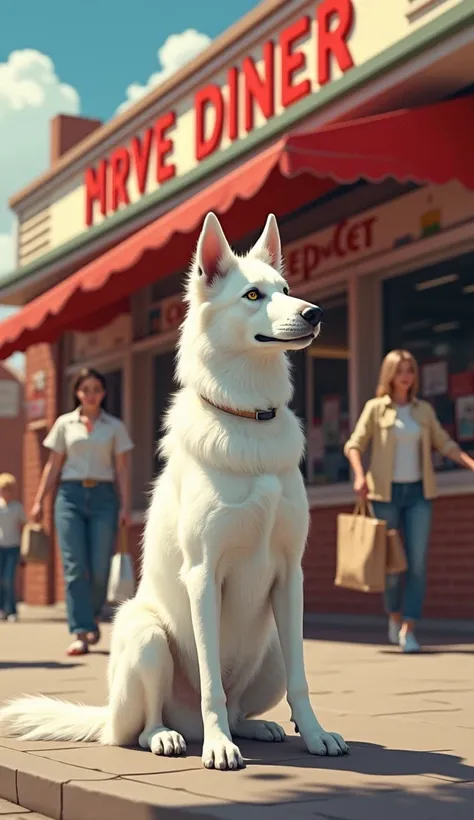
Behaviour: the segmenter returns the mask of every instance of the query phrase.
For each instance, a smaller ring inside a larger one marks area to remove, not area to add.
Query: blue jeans
[[[105,603],[110,566],[117,535],[118,524],[119,502],[113,483],[100,483],[91,488],[84,488],[80,482],[66,481],[60,484],[56,498],[54,510],[56,530],[62,559],[66,589],[66,598],[69,628],[71,633],[93,632],[97,627],[97,620]]]
[[[397,529],[401,531],[404,541],[408,568],[405,574],[387,576],[385,598],[386,609],[388,613],[401,613],[405,620],[419,620],[422,614],[426,585],[426,563],[432,516],[432,502],[424,498],[422,481],[414,483],[392,484],[392,498],[390,502],[372,501],[376,518],[387,521],[387,529]]]
[[[11,615],[16,614],[16,590],[15,586],[16,580],[16,572],[20,554],[20,546],[12,546],[10,547],[0,547],[0,609],[7,615]]]

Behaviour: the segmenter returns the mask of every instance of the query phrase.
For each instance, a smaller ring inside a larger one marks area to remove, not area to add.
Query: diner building
[[[305,596],[307,612],[380,614],[380,596],[361,595],[334,587],[337,514],[354,504],[349,467],[341,449],[365,401],[373,395],[380,361],[390,348],[405,346],[417,356],[421,371],[420,395],[432,402],[443,425],[474,456],[474,5],[468,0],[264,0],[195,59],[110,122],[59,115],[51,124],[51,162],[48,170],[10,200],[17,219],[16,268],[0,280],[0,300],[23,308],[0,326],[0,358],[26,350],[26,430],[24,436],[24,503],[30,507],[46,455],[41,443],[57,415],[72,408],[71,386],[79,366],[95,366],[107,375],[109,411],[123,418],[136,445],[132,457],[134,548],[136,555],[149,486],[160,465],[155,452],[162,416],[173,388],[174,350],[183,313],[182,284],[205,214],[214,210],[234,248],[245,251],[258,235],[270,211],[278,216],[291,291],[321,305],[325,313],[324,333],[309,349],[294,356],[295,408],[307,427],[308,449],[303,468],[313,523],[305,559]],[[474,476],[435,454],[439,488],[431,543],[427,616],[439,618],[474,618]],[[58,555],[50,566],[27,567],[24,598],[31,603],[51,603],[64,597]]]

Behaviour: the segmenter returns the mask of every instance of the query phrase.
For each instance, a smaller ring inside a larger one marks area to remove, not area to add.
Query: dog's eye
[[[258,289],[254,288],[253,288],[245,294],[245,298],[246,298],[250,301],[254,302],[263,298],[262,295]]]
[[[283,289],[284,296],[285,295],[289,295],[289,289],[286,285]]]

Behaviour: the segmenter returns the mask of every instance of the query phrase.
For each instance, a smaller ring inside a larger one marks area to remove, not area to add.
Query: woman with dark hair
[[[127,455],[133,445],[123,422],[105,412],[106,383],[102,374],[93,369],[82,369],[74,383],[75,410],[58,418],[42,444],[52,452],[42,474],[32,511],[32,520],[42,521],[44,497],[59,483],[54,508],[55,526],[61,554],[67,593],[66,597],[69,629],[76,637],[67,650],[68,655],[83,655],[100,640],[99,619],[105,600],[110,567],[119,525],[129,526],[129,472]]]

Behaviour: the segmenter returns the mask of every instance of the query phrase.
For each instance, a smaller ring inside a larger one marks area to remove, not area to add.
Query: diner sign
[[[304,13],[261,45],[259,60],[250,54],[228,68],[222,82],[211,82],[196,90],[190,109],[181,113],[174,108],[164,112],[146,129],[132,138],[129,143],[115,147],[111,153],[85,171],[85,221],[87,226],[92,226],[98,211],[102,218],[128,205],[138,196],[142,196],[152,188],[164,185],[179,174],[179,155],[187,141],[192,138],[193,165],[198,164],[226,146],[246,137],[257,127],[331,81],[335,68],[343,75],[355,65],[349,39],[355,23],[355,8],[353,0],[321,0],[310,14]]]

